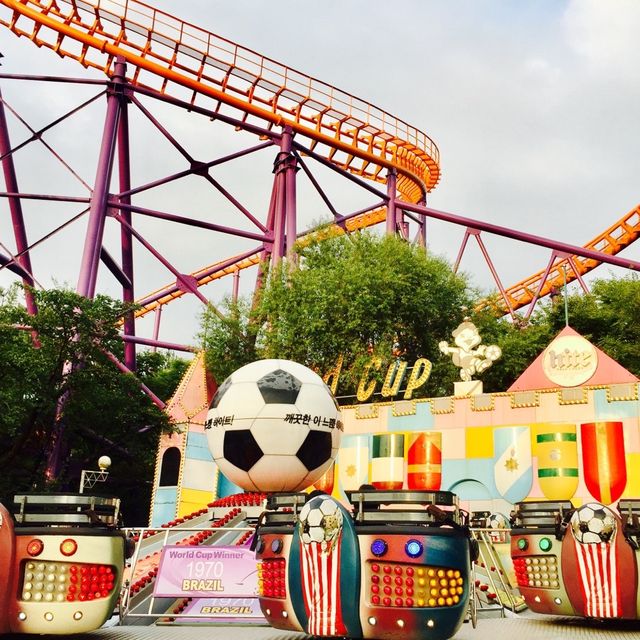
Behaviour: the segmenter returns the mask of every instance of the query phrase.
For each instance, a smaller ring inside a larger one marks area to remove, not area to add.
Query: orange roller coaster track
[[[389,173],[397,176],[389,202],[398,207],[424,202],[425,194],[434,188],[440,179],[439,150],[429,136],[388,113],[352,95],[136,0],[0,0],[0,23],[15,34],[114,78],[116,63],[126,61],[129,84],[219,115],[229,111],[238,122],[287,129],[309,140],[308,150],[336,167],[366,179],[389,184]],[[597,259],[554,251],[546,269],[505,290],[503,299],[483,302],[503,314],[531,305],[567,281],[575,280],[600,264]],[[636,240],[640,231],[640,208],[636,208],[583,247],[612,256]],[[197,287],[260,262],[261,249],[195,271],[188,276]],[[182,287],[179,280],[139,300],[142,306],[137,315],[144,315],[183,295],[189,287]],[[380,223],[388,214],[386,206],[352,218],[330,232],[339,233]],[[426,208],[416,213],[430,216]]]
[[[0,4],[12,10],[11,17],[0,17],[0,22],[18,36],[25,36],[41,47],[48,47],[60,55],[112,75],[116,57],[122,57],[133,70],[131,84],[153,89],[164,95],[182,98],[176,85],[191,90],[191,103],[200,105],[209,99],[241,112],[243,119],[254,117],[273,126],[289,125],[293,131],[309,138],[327,160],[355,174],[384,183],[383,168],[398,171],[398,192],[410,202],[417,202],[438,183],[440,175],[439,150],[429,136],[386,112],[356,97],[136,0],[59,0],[55,2],[32,0],[0,0]]]
[[[195,281],[198,287],[254,266],[258,265],[260,261],[260,255],[258,250],[250,255],[239,256],[210,265],[190,274]],[[355,217],[347,221],[344,229],[337,225],[331,225],[321,231],[309,233],[299,240],[303,243],[338,235],[346,232],[351,232],[375,225],[385,220],[386,214],[386,206]],[[136,317],[142,317],[185,295],[187,290],[175,286],[175,283],[171,283],[159,289],[136,301],[141,306],[135,313]],[[153,300],[149,303],[147,299]]]
[[[554,251],[548,268],[537,272],[518,283],[505,289],[505,297],[498,296],[481,301],[476,310],[490,308],[502,316],[514,311],[522,309],[539,299],[561,289],[565,282],[572,282],[599,266],[602,262],[580,256],[561,254]],[[640,237],[640,204],[588,243],[583,247],[611,255],[615,255]],[[240,257],[211,265],[190,274],[200,286],[258,264],[260,259],[257,252],[253,255]],[[170,284],[146,296],[154,301],[146,303],[144,297],[137,301],[142,307],[135,313],[138,318],[184,295],[185,291]],[[349,220],[346,226],[347,231],[353,231],[377,224],[384,220],[386,215],[386,208],[380,208]],[[333,224],[325,232],[329,235],[343,233],[342,229]],[[315,234],[310,234],[306,238],[310,240]]]
[[[483,301],[478,308],[492,308],[502,314],[509,313],[507,300],[513,311],[526,307],[539,298],[560,290],[564,286],[564,282],[571,282],[579,279],[585,274],[599,266],[602,262],[580,256],[561,254],[554,252],[547,269],[539,271],[505,290],[506,297]],[[615,255],[640,237],[640,204],[623,216],[616,222],[583,247],[611,255]]]

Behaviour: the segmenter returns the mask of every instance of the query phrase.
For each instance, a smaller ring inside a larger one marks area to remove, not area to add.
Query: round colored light
[[[71,539],[64,539],[60,545],[60,552],[65,556],[72,556],[77,550],[78,546],[75,540]]]
[[[388,550],[388,546],[385,540],[381,539],[375,539],[371,544],[371,551],[374,556],[379,557],[383,556]]]
[[[545,537],[540,539],[539,544],[540,549],[545,552],[550,550],[552,546],[552,541],[548,538]]]
[[[27,548],[27,552],[30,556],[35,557],[41,554],[44,547],[44,543],[38,539],[33,539],[28,543]]]
[[[412,558],[416,558],[422,555],[424,548],[421,542],[415,539],[411,539],[406,543],[405,547],[405,551],[408,556]]]
[[[274,553],[279,553],[281,552],[283,547],[283,543],[281,539],[274,539],[271,543],[271,551]]]
[[[517,546],[519,550],[526,550],[528,547],[528,541],[524,538],[519,538],[517,542]]]

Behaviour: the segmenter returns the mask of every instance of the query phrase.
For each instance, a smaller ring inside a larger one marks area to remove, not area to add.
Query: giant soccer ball
[[[343,429],[338,406],[331,392],[319,375],[303,365],[291,361],[271,359],[253,362],[237,370],[222,383],[212,400],[205,424],[209,448],[216,463],[227,478],[245,490],[266,492],[299,491],[309,486],[323,475],[333,462],[337,454]]]
[[[326,548],[332,547],[340,533],[343,525],[343,514],[337,502],[327,494],[310,499],[302,508],[298,517],[298,522],[300,538],[303,544],[308,544],[315,542]]]
[[[616,518],[613,512],[608,508],[598,503],[588,503],[576,510],[571,517],[571,525],[574,536],[579,543],[583,544],[602,543],[606,543],[610,542],[616,530]]]

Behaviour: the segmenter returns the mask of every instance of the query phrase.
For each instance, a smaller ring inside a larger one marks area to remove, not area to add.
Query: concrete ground
[[[592,640],[640,639],[640,620],[631,622],[618,620],[602,622],[570,618],[541,617],[519,617],[479,619],[475,629],[468,623],[464,623],[456,636],[456,640],[496,640],[502,638],[506,640],[567,640],[571,639]],[[310,636],[275,630],[269,627],[253,626],[206,626],[201,624],[196,626],[114,626],[100,629],[90,633],[67,636],[79,640],[301,640]],[[7,636],[8,640],[31,640],[34,636]],[[41,640],[47,639],[56,640],[66,636],[40,636]]]

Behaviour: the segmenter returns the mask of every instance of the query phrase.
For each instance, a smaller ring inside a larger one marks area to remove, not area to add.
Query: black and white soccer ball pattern
[[[342,529],[343,523],[343,514],[337,502],[329,496],[316,496],[307,502],[301,510],[298,517],[299,535],[303,544],[317,543],[326,548],[330,548],[336,540]]]
[[[302,365],[291,361],[270,359],[253,362],[237,370],[222,383],[212,400],[205,425],[210,451],[223,474],[230,480],[245,490],[269,492],[302,490],[321,477],[334,461],[339,448],[343,429],[339,408],[330,390],[317,373]]]
[[[500,529],[502,530],[511,528],[510,522],[508,517],[502,513],[498,512],[493,512],[488,516],[486,524],[487,528],[492,529]]]
[[[571,525],[574,536],[578,542],[583,544],[602,543],[608,543],[612,541],[617,528],[617,520],[613,512],[607,507],[595,502],[585,504],[574,512],[571,518]]]

